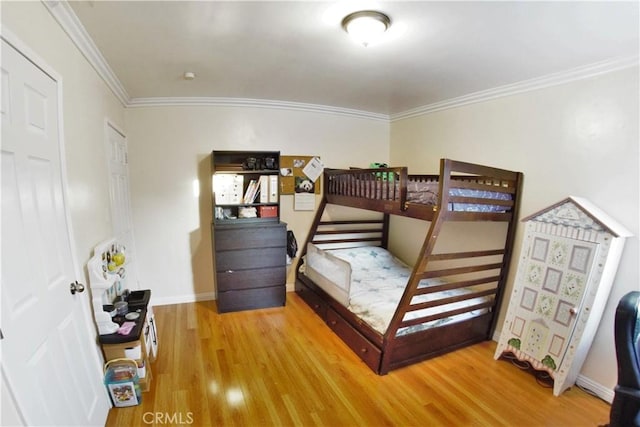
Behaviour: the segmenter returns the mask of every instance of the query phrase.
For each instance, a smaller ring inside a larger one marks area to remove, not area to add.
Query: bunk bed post
[[[306,237],[304,245],[302,247],[298,261],[296,265],[296,272],[295,270],[296,281],[297,283],[297,275],[299,270],[301,266],[304,262],[303,258],[306,253],[308,244],[313,238],[320,222],[325,208],[327,204],[327,197],[326,195],[329,191],[329,186],[330,184],[328,176],[325,172],[322,179],[322,191],[323,195],[317,210],[309,232]]]
[[[388,245],[389,227],[390,216],[388,213],[384,213],[383,216],[382,236],[381,239],[381,247],[388,249]]]
[[[448,214],[449,194],[449,180],[451,173],[451,164],[449,159],[440,159],[440,166],[439,189],[438,203],[434,208],[436,214],[430,225],[428,232],[414,267],[412,275],[410,279],[412,286],[417,287],[419,280],[415,280],[415,273],[425,271],[428,257],[432,254],[434,248],[442,225]]]
[[[508,277],[513,251],[516,232],[516,228],[519,218],[519,210],[524,173],[517,172],[517,176],[514,184],[515,188],[515,200],[513,200],[513,205],[511,213],[512,216],[509,222],[507,234],[505,241],[505,251],[501,270],[500,279],[498,283],[498,291],[495,297],[495,301],[493,309],[495,311],[500,310]],[[498,317],[497,313],[493,317],[488,333],[488,338],[492,338],[497,325]]]
[[[407,194],[408,172],[408,168],[402,167],[398,173],[399,177],[400,186],[399,187],[399,192],[400,208],[402,211],[406,211],[408,207],[407,202]]]
[[[302,247],[301,251],[296,268],[296,276],[300,267],[304,262],[303,258],[306,253],[308,244],[311,242],[321,221],[327,202],[326,196],[323,196],[321,200],[317,210],[309,232]],[[325,185],[327,184],[325,181]]]

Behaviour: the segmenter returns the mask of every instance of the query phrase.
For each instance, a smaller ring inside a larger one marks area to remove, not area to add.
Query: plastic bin
[[[139,384],[138,369],[137,362],[131,359],[121,358],[111,360],[106,363],[104,367],[104,381],[114,406],[119,407],[135,406],[142,402],[141,389]]]

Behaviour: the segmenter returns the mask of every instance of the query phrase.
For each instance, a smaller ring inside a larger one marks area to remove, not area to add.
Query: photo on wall
[[[304,176],[295,176],[295,193],[315,193],[315,183],[308,178]]]

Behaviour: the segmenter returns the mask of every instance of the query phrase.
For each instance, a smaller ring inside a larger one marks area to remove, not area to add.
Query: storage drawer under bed
[[[346,321],[331,308],[327,306],[326,311],[326,321],[329,327],[375,372],[379,372],[382,351],[374,345],[356,330]]]
[[[313,291],[310,289],[298,279],[296,283],[295,289],[297,294],[315,311],[320,318],[326,321],[326,316],[327,306],[326,302]]]

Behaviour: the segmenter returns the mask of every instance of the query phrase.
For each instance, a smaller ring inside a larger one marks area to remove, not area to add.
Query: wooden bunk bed
[[[439,175],[409,175],[406,167],[371,169],[324,169],[323,196],[298,262],[295,287],[296,292],[359,357],[375,372],[379,374],[491,338],[502,299],[513,247],[522,179],[522,173],[442,158]],[[389,272],[402,267],[402,262],[387,252],[390,214],[430,221],[428,232],[414,265],[385,280]],[[469,251],[464,245],[458,250],[436,251],[438,239],[445,222],[504,222],[504,231],[500,233],[498,247],[494,241],[479,249],[477,241]],[[382,302],[387,318],[370,318],[369,295],[361,301],[356,299],[373,289],[373,295],[386,294],[388,288],[396,287],[403,276],[404,281],[395,300]],[[327,219],[332,204],[381,213],[375,214],[367,213],[366,219]],[[380,290],[368,277],[376,275],[383,277]],[[365,265],[358,267],[355,258],[366,258]],[[391,262],[391,266],[379,264],[381,259]]]

